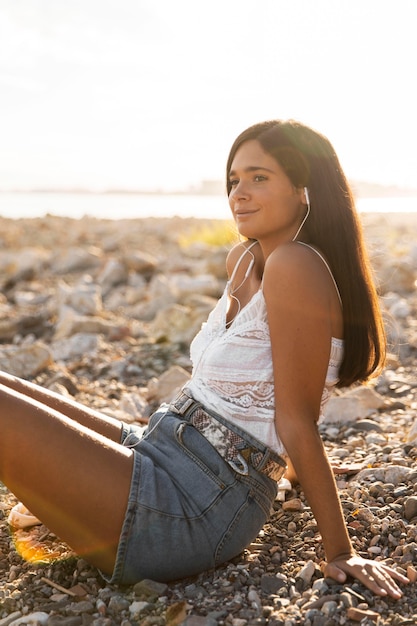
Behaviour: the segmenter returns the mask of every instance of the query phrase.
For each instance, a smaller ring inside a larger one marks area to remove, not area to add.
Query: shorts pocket
[[[225,462],[219,455],[215,449],[193,426],[186,422],[180,422],[176,430],[175,435],[178,444],[191,461],[203,472],[217,484],[220,489],[224,489],[227,485],[225,479]]]
[[[229,466],[211,445],[195,428],[176,416],[171,416],[168,412],[147,434],[135,447],[135,453],[140,455],[141,463],[141,471],[138,501],[141,506],[160,512],[162,516],[184,517],[188,519],[199,518],[216,505],[219,499],[236,480],[234,473]]]

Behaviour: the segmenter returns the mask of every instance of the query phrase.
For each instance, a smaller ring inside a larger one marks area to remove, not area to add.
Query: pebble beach
[[[97,572],[42,525],[11,527],[9,515],[17,500],[0,482],[0,626],[36,625],[55,626],[153,626],[288,626],[417,625],[417,213],[362,214],[365,237],[381,300],[390,348],[385,370],[367,386],[338,391],[329,403],[319,429],[333,464],[348,529],[357,552],[368,557],[387,561],[410,579],[399,601],[374,596],[362,585],[351,579],[342,585],[324,577],[319,566],[324,557],[316,522],[300,487],[281,482],[272,517],[251,546],[230,563],[194,578],[166,584],[145,580],[127,588],[107,585]],[[0,368],[71,397],[125,421],[144,425],[158,404],[171,398],[190,376],[189,344],[222,292],[226,281],[224,262],[233,237],[233,227],[226,221],[186,218],[161,218],[105,220],[88,217],[77,219],[48,215],[33,219],[0,219]]]

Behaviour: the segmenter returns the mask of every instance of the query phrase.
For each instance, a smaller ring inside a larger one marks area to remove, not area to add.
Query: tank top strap
[[[330,275],[336,290],[341,307],[343,308],[343,305],[339,289],[337,284],[330,267],[328,263],[322,254],[314,247],[306,243],[301,241],[297,241],[296,243],[297,243],[306,247],[307,247],[317,254],[320,258],[324,264],[328,271]]]
[[[238,259],[229,280],[229,283],[232,283],[234,279],[238,269],[243,259],[248,252],[250,252],[253,247],[257,244],[258,244],[258,240],[252,242],[249,246],[245,248],[241,255]],[[249,274],[254,264],[254,258],[252,258],[249,264],[247,272],[247,276]],[[251,256],[253,257],[253,255],[251,252]]]

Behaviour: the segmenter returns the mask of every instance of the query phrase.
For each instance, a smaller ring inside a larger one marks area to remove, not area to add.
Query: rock
[[[93,355],[97,353],[99,349],[103,347],[103,340],[99,335],[86,332],[77,332],[68,338],[52,342],[52,354],[55,361],[65,361],[83,356],[88,354]]]
[[[367,432],[371,431],[375,431],[380,433],[384,432],[383,431],[380,425],[374,421],[370,419],[362,419],[352,423],[351,428],[355,429],[355,430]]]
[[[127,392],[122,395],[120,400],[119,407],[120,410],[128,414],[137,420],[144,416],[146,414],[147,404],[147,399],[145,396],[138,393],[131,393]]]
[[[405,500],[404,505],[404,514],[406,519],[410,521],[414,518],[417,517],[417,496],[410,496]]]
[[[8,622],[8,626],[43,626],[47,624],[48,614],[44,612],[38,611],[20,617],[15,620]]]
[[[136,595],[143,597],[150,598],[156,598],[163,595],[167,592],[168,588],[167,583],[162,583],[148,579],[144,579],[132,587]]]
[[[299,498],[293,498],[289,500],[282,503],[282,508],[284,511],[288,511],[295,512],[300,511],[303,509],[303,505],[301,499]]]
[[[395,485],[399,484],[408,480],[413,476],[417,476],[417,471],[413,468],[393,465],[385,468],[382,467],[368,468],[361,470],[355,477],[355,481],[359,483],[362,482],[371,482],[380,481],[384,483],[391,483]]]
[[[248,600],[251,604],[257,611],[258,612],[260,612],[262,607],[262,603],[259,595],[255,587],[251,587],[248,593]]]
[[[106,320],[96,316],[82,316],[77,314],[73,309],[67,308],[62,308],[59,313],[59,318],[56,324],[54,339],[58,340],[70,337],[78,333],[91,334],[102,334],[109,336],[120,333],[120,328],[126,328],[126,326]]]
[[[68,613],[75,615],[92,614],[96,608],[90,600],[80,600],[80,601],[69,604],[67,608]]]
[[[410,443],[417,443],[417,420],[416,420],[411,428],[408,433],[406,437],[406,441]]]
[[[165,311],[176,304],[177,300],[176,296],[173,291],[167,277],[160,274],[153,276],[149,284],[145,297],[131,310],[131,314],[138,319],[146,321],[151,321],[159,314],[163,316]]]
[[[114,259],[109,259],[97,278],[99,284],[102,286],[104,293],[106,293],[116,286],[122,283],[126,283],[128,278],[128,273],[126,265],[119,260],[112,258]]]
[[[286,493],[290,491],[291,491],[292,487],[291,483],[287,478],[283,477],[284,478],[281,478],[278,484],[278,489],[276,499],[277,500],[281,502],[284,502],[286,497]]]
[[[23,615],[20,611],[14,611],[7,616],[1,619],[0,620],[0,626],[10,626],[11,623],[16,620]]]
[[[150,331],[157,341],[166,341],[172,343],[186,343],[188,346],[207,317],[203,311],[193,310],[190,307],[177,304],[174,304],[158,312],[152,325]]]
[[[47,622],[47,626],[81,626],[83,622],[82,617],[78,616],[68,616],[68,617],[60,615],[49,615]]]
[[[129,609],[130,614],[135,618],[136,616],[138,617],[149,611],[152,607],[152,603],[151,603],[144,601],[135,601],[130,604]]]
[[[18,320],[7,318],[5,319],[0,319],[0,341],[12,341],[18,331]]]
[[[172,274],[168,281],[172,290],[176,297],[178,302],[182,302],[183,299],[192,294],[197,294],[215,297],[219,296],[221,292],[218,281],[211,275],[188,276],[184,274]]]
[[[321,612],[327,617],[331,617],[336,614],[337,608],[337,602],[333,600],[331,600],[326,602],[322,605]]]
[[[417,479],[417,468],[394,465],[387,467],[385,473],[385,483],[392,483],[395,485],[409,481],[407,480],[416,481]]]
[[[87,249],[83,248],[69,248],[69,249],[57,251],[50,262],[51,266],[56,274],[66,274],[72,272],[96,268],[101,264],[101,254],[98,248],[91,248]]]
[[[281,588],[285,586],[285,581],[280,578],[276,577],[278,576],[264,574],[261,578],[261,588],[264,593],[269,595],[277,593]]]
[[[410,565],[407,568],[407,576],[411,583],[413,583],[417,582],[417,569],[414,567]]]
[[[297,578],[302,579],[306,586],[309,585],[314,574],[316,569],[314,562],[310,560],[305,563],[305,564],[297,574]]]
[[[7,284],[14,283],[18,281],[30,279],[39,274],[40,274],[49,261],[51,255],[47,250],[40,248],[27,247],[17,251],[4,251],[0,252],[0,274],[2,284]]]
[[[130,604],[129,600],[125,597],[121,595],[118,594],[111,596],[108,602],[108,608],[109,612],[114,613],[119,613],[126,610],[129,610]]]
[[[362,609],[355,607],[351,607],[347,609],[346,615],[348,619],[358,622],[362,622],[364,620],[369,620],[377,622],[380,616],[378,613],[369,609]]]
[[[181,626],[218,626],[218,622],[215,618],[208,616],[203,616],[191,615],[186,617],[186,618],[182,623],[181,621]]]
[[[53,360],[51,351],[47,345],[40,341],[29,345],[0,347],[0,368],[8,373],[25,379],[33,377],[52,364]]]
[[[128,269],[133,272],[149,276],[155,273],[158,266],[158,259],[151,254],[141,251],[132,251],[126,250],[124,257],[124,261]]]
[[[158,379],[151,380],[148,387],[148,400],[159,403],[166,402],[170,402],[180,390],[190,379],[190,374],[184,369],[178,366],[173,366]]]
[[[99,314],[102,310],[102,299],[100,286],[93,283],[90,277],[84,277],[84,279],[74,287],[70,287],[61,280],[59,284],[58,298],[59,308],[65,307],[69,307],[81,315],[94,315]]]
[[[385,401],[383,397],[374,390],[368,387],[358,387],[347,391],[343,394],[331,397],[324,409],[324,419],[325,423],[343,422],[349,422],[359,419],[363,419],[371,415],[374,411],[384,407]]]

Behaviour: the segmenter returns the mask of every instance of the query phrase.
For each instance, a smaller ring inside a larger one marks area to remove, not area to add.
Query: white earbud
[[[303,220],[302,221],[297,231],[292,240],[295,241],[306,221],[310,213],[310,204],[309,195],[307,187],[304,187],[304,192],[307,206],[307,210]]]

